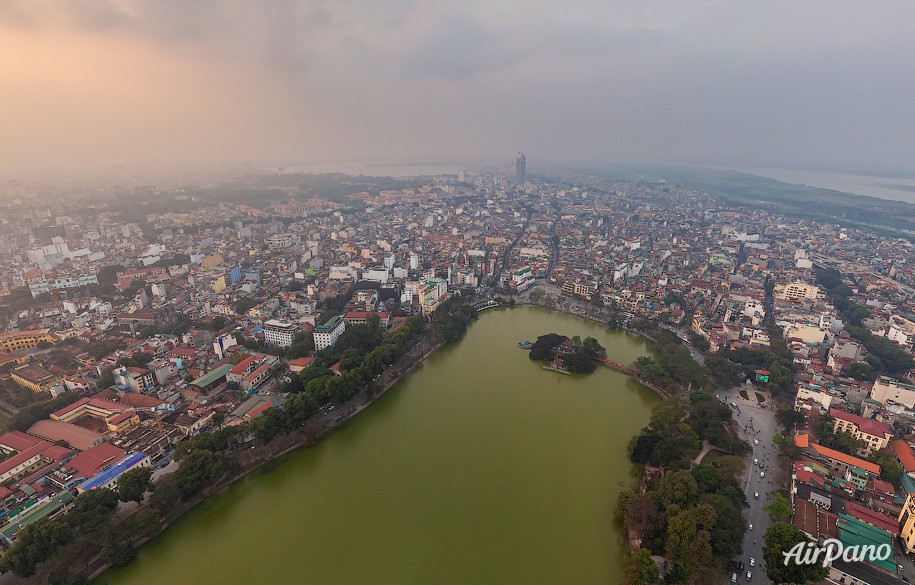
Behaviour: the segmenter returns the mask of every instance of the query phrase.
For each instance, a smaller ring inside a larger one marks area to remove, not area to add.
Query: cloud
[[[907,74],[915,40],[908,30],[915,17],[915,4],[775,0],[767,3],[723,3],[719,1],[554,0],[351,0],[341,1],[153,0],[8,0],[0,3],[0,37],[7,54],[0,57],[0,90],[11,105],[0,113],[0,127],[17,129],[17,144],[0,148],[0,159],[41,162],[177,159],[267,158],[316,159],[509,156],[522,147],[531,159],[626,158],[811,164],[882,160],[904,164],[915,156],[915,79]],[[132,142],[118,132],[127,122],[141,140]],[[74,136],[83,136],[84,148],[70,147]]]

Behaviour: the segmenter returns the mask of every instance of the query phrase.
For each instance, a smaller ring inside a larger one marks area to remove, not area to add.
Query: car
[[[731,582],[732,583],[737,583],[737,573],[732,573]]]
[[[754,439],[754,444],[758,446],[759,445],[759,441],[758,439]]]
[[[739,571],[743,571],[745,567],[743,561],[739,561],[738,566]]]
[[[730,404],[732,407],[737,408],[737,403],[732,401]]]
[[[748,529],[752,531],[753,529],[753,525],[751,522],[748,526]]]
[[[765,476],[765,472],[760,472],[760,478],[764,478]]]
[[[747,581],[751,581],[752,579],[752,572],[750,571],[748,571],[746,575],[746,579]]]
[[[760,462],[759,464],[759,468],[762,469],[764,469],[764,465],[763,462]]]
[[[754,458],[753,462],[754,464],[755,465],[759,463],[759,462],[758,458]]]
[[[752,567],[756,566],[755,565],[755,558],[751,557],[750,560],[749,565]]]
[[[754,492],[754,498],[757,499],[759,498],[759,494],[758,492]]]

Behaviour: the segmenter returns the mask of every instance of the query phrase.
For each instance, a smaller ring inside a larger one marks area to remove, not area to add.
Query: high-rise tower
[[[526,177],[526,158],[524,154],[519,151],[516,157],[515,166],[516,178],[517,184],[524,184]]]

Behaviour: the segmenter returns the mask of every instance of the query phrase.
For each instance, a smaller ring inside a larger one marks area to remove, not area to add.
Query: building
[[[125,472],[134,467],[146,467],[148,468],[152,466],[149,457],[142,453],[130,453],[110,467],[92,477],[79,485],[77,489],[81,493],[97,489],[109,489],[116,486],[118,478]]]
[[[523,153],[519,151],[516,157],[515,164],[515,177],[518,184],[523,184],[526,179],[526,157]]]
[[[103,443],[104,436],[86,428],[62,421],[47,419],[43,419],[36,422],[27,430],[28,434],[53,442],[64,441],[72,448],[81,451],[87,451]]]
[[[49,415],[52,420],[72,423],[85,415],[104,420],[109,432],[121,432],[140,423],[140,419],[135,410],[128,406],[99,398],[83,398]]]
[[[51,333],[49,329],[37,329],[0,334],[0,351],[7,352],[14,352],[23,349],[29,349],[37,347],[40,343],[44,342],[52,345],[57,342],[57,338]]]
[[[118,314],[117,319],[119,324],[126,324],[142,328],[142,327],[151,326],[158,328],[162,328],[178,321],[177,314],[173,306],[167,303],[165,303],[151,311],[140,311],[129,313],[122,313]]]
[[[346,312],[343,317],[347,326],[360,325],[366,325],[372,315],[377,315],[379,321],[379,325],[382,330],[387,329],[390,325],[392,315],[388,312],[354,311]]]
[[[588,300],[590,300],[597,291],[597,283],[578,280],[577,279],[573,281],[564,281],[561,288],[562,292],[571,295],[579,296]]]
[[[314,327],[313,332],[316,352],[317,351],[333,346],[345,330],[346,324],[345,319],[339,316],[334,316],[327,322],[321,325]]]
[[[53,290],[61,290],[77,288],[98,284],[97,276],[94,270],[83,274],[61,274],[54,276],[49,276],[45,275],[30,279],[28,283],[29,289],[33,298]]]
[[[899,536],[903,543],[908,553],[915,553],[915,493],[910,493],[907,497],[904,505],[899,517]]]
[[[859,455],[866,457],[873,451],[887,447],[892,434],[889,426],[881,422],[856,415],[832,407],[828,413],[835,419],[834,431],[848,433],[864,444],[858,451]]]
[[[300,332],[300,327],[299,323],[282,320],[271,319],[264,323],[264,328],[265,342],[269,345],[281,347],[287,347],[291,345],[295,337]]]
[[[895,402],[903,405],[910,409],[915,408],[915,385],[905,384],[884,376],[880,376],[874,383],[870,396],[871,399],[885,404],[889,401]]]
[[[153,374],[148,368],[132,367],[127,367],[123,366],[113,371],[113,376],[116,383],[120,385],[128,386],[135,392],[142,393],[152,388],[155,384]]]
[[[796,282],[785,285],[778,298],[789,301],[811,300],[815,300],[819,297],[824,297],[825,295],[817,286],[801,282]]]
[[[14,368],[10,373],[13,380],[17,385],[27,388],[36,393],[47,392],[55,393],[55,389],[62,390],[62,380],[61,376],[53,374],[36,365],[26,364]]]

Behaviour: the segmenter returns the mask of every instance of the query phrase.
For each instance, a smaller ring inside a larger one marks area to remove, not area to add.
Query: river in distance
[[[784,182],[834,190],[849,193],[905,202],[915,204],[915,179],[898,177],[844,173],[826,171],[753,167],[715,167],[722,169],[735,171],[770,178]]]
[[[646,340],[567,314],[527,306],[483,311],[462,340],[439,351],[366,410],[312,448],[293,451],[271,469],[242,479],[221,495],[207,500],[142,548],[133,564],[104,573],[94,583],[116,585],[173,585],[177,583],[217,583],[224,585],[263,583],[410,585],[549,584],[603,585],[622,581],[623,538],[612,517],[617,494],[633,480],[626,452],[627,441],[646,424],[657,396],[622,374],[601,366],[591,375],[565,375],[541,369],[516,343],[550,332],[596,337],[613,360],[627,364],[652,351]]]

